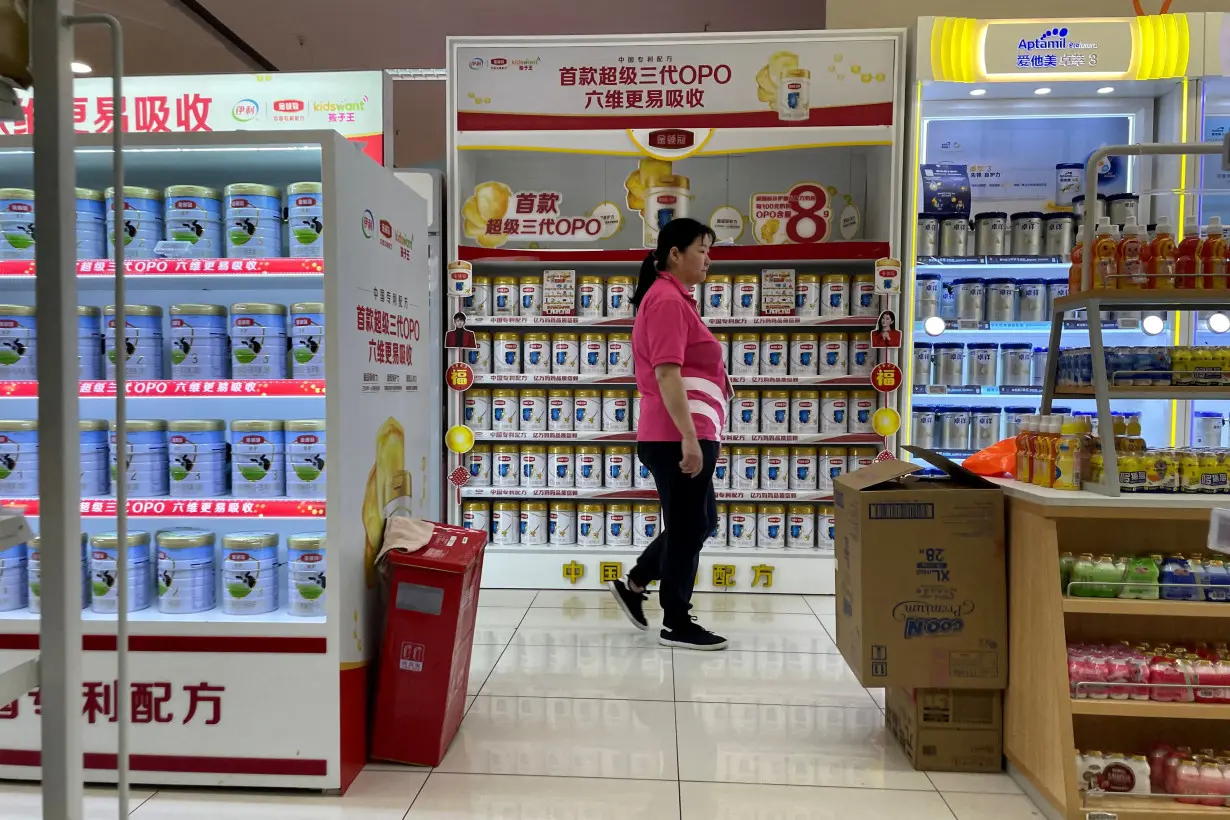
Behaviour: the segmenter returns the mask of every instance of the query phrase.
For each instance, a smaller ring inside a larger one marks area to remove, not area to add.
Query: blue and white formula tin
[[[286,192],[289,228],[289,256],[293,258],[317,258],[323,256],[323,191],[321,182],[299,182],[288,185]]]
[[[0,612],[26,608],[28,599],[27,546],[24,542],[0,550]]]
[[[162,308],[155,305],[125,305],[125,327],[121,344],[125,353],[125,376],[131,380],[147,380],[163,378]],[[116,306],[109,305],[104,308],[104,372],[107,380],[114,380],[118,361],[116,335]]]
[[[290,615],[301,617],[323,617],[326,613],[326,573],[327,567],[324,531],[289,535],[287,540],[288,576],[287,591],[287,610]]]
[[[169,491],[172,498],[215,498],[227,495],[230,476],[229,453],[225,422],[219,419],[174,420],[168,424],[169,458]]]
[[[323,418],[285,421],[286,447],[286,494],[288,498],[323,499],[326,495],[326,424]]]
[[[115,422],[110,422],[109,449],[112,483],[119,481],[118,460],[122,452],[124,461],[123,474],[126,478],[129,495],[136,498],[163,497],[169,495],[169,480],[167,422],[163,420],[150,420],[132,419],[127,421],[127,446],[120,446],[117,441]]]
[[[215,544],[216,536],[210,531],[184,528],[159,531],[155,536],[157,559],[156,585],[158,596],[158,611],[171,614],[195,613],[213,609],[216,604]]]
[[[242,302],[231,305],[231,322],[232,378],[261,380],[268,379],[283,379],[287,377],[287,356],[288,348],[286,307],[280,304],[268,303]]]
[[[192,185],[178,185],[166,188],[164,192],[165,212],[165,244],[158,249],[166,255],[178,258],[219,258],[224,255],[221,202],[217,191],[207,187]]]
[[[126,259],[154,259],[157,245],[164,240],[164,220],[163,193],[159,190],[125,185],[122,193],[123,201],[122,221],[119,232],[124,245]],[[107,188],[105,192],[106,248],[106,257],[113,257],[116,231],[114,217],[114,188]]]
[[[14,305],[0,305],[0,380],[37,380],[37,344],[35,310],[34,306]]]
[[[222,553],[222,584],[220,590],[221,608],[224,613],[234,615],[255,615],[276,611],[279,600],[278,567],[278,534],[270,532],[237,532],[224,535]]]
[[[90,562],[92,601],[91,608],[92,612],[109,614],[118,612],[118,596],[119,564],[121,549],[118,534],[114,532],[103,532],[90,537]],[[129,612],[147,609],[150,605],[151,582],[150,535],[147,531],[129,531],[127,535],[127,548],[122,550],[127,567],[128,605]]]
[[[41,563],[40,538],[34,535],[27,545],[28,608],[31,613],[37,614],[41,613]],[[88,541],[87,535],[82,532],[81,543],[81,564],[82,608],[88,608],[91,604],[91,580]]]
[[[37,420],[0,420],[0,497],[13,498],[32,498],[38,495],[38,437]]]
[[[276,187],[246,183],[229,184],[224,190],[226,258],[266,258],[283,256],[282,241],[282,203],[280,190]]]
[[[320,302],[301,302],[290,305],[290,325],[291,377],[297,379],[325,379],[325,350],[326,350],[324,304]]]
[[[104,377],[103,357],[102,310],[95,306],[79,305],[77,309],[78,337],[78,379],[83,380],[100,380]]]
[[[79,419],[81,496],[85,498],[107,496],[110,491],[110,471],[108,421],[101,419]]]
[[[12,188],[0,188],[0,260],[33,260],[35,256],[35,227],[34,192],[28,189]]]
[[[76,255],[78,260],[95,259],[102,259],[106,253],[105,214],[104,196],[101,191],[84,188],[76,188]]]
[[[232,492],[235,497],[246,498],[273,498],[285,496],[286,486],[285,459],[285,428],[283,420],[239,420],[231,422],[232,478]]]
[[[229,370],[230,358],[227,312],[226,306],[213,304],[182,303],[170,305],[170,318],[171,377],[178,380],[225,379]]]

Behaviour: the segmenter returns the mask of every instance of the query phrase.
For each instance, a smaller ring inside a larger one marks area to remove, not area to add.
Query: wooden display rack
[[[1096,749],[1142,755],[1154,739],[1198,748],[1227,746],[1230,705],[1072,699],[1069,692],[1066,646],[1068,642],[1112,642],[1123,639],[1152,640],[1225,641],[1230,634],[1230,604],[1065,597],[1061,591],[1059,555],[1064,552],[1139,554],[1203,551],[1211,507],[1227,505],[1225,496],[1131,496],[1112,498],[1089,492],[1061,492],[1008,481],[999,481],[1008,500],[1008,536],[1010,676],[1005,702],[1005,756],[1058,815],[1074,820],[1230,819],[1230,809],[1178,803],[1171,797],[1092,796],[1078,792],[1074,750]]]

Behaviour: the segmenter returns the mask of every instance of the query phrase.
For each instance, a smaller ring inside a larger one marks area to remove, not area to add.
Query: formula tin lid
[[[109,422],[104,419],[79,419],[79,432],[106,431],[109,427]]]
[[[999,347],[999,343],[990,342],[973,342],[968,344],[968,348],[972,350],[975,349],[996,349]]]
[[[95,201],[102,201],[104,197],[103,193],[99,190],[79,187],[75,189],[75,195],[77,199],[83,199]]]
[[[185,315],[208,315],[227,316],[227,309],[225,305],[197,303],[180,303],[170,305],[170,316]]]
[[[125,198],[130,197],[140,199],[144,199],[163,200],[163,195],[162,191],[156,189],[134,186],[124,186],[122,194]],[[114,194],[114,187],[107,187],[104,195],[108,198],[112,198]]]
[[[13,316],[34,316],[36,310],[34,306],[4,304],[0,306],[0,315]]]
[[[1022,350],[1030,350],[1032,346],[1030,343],[1019,343],[1009,342],[1000,344],[1001,350],[1017,349]]]
[[[1008,284],[1017,285],[1019,280],[1005,277],[1003,278],[991,278],[984,280],[985,284],[988,286],[995,284]]]
[[[323,314],[325,310],[323,302],[302,302],[290,304],[290,314]]]
[[[976,283],[980,284],[984,283],[984,279],[980,277],[964,277],[962,278],[957,278],[952,280],[952,285],[968,284],[972,284]]]
[[[1131,193],[1117,193],[1115,194],[1107,195],[1106,198],[1107,202],[1122,201],[1128,200],[1139,201],[1139,196]]]
[[[236,195],[255,195],[281,198],[281,191],[276,187],[267,185],[252,183],[234,183],[227,185],[224,189],[224,194],[228,197]]]
[[[1036,346],[1033,348],[1033,352],[1036,353],[1042,352],[1044,353],[1048,351],[1047,347]]]
[[[1017,284],[1021,286],[1028,285],[1041,285],[1048,284],[1049,280],[1038,278],[1025,278],[1023,279],[1016,279]]]
[[[164,549],[179,549],[208,546],[213,546],[216,539],[215,533],[210,531],[192,528],[179,528],[156,532],[155,539],[158,547]]]
[[[978,405],[976,406],[970,406],[969,409],[971,413],[993,413],[998,414],[1000,411],[998,407],[985,405]]]
[[[189,419],[187,420],[176,420],[168,423],[168,430],[171,432],[190,432],[195,433],[200,432],[221,431],[225,431],[226,427],[225,421],[220,419]]]
[[[33,190],[20,188],[0,188],[0,199],[33,200],[35,195]]]
[[[942,343],[934,343],[933,348],[936,349],[963,349],[966,344],[959,342],[944,342]]]
[[[938,217],[942,222],[947,221],[952,221],[954,220],[964,222],[968,222],[968,217],[966,214],[958,213],[946,213],[938,216]]]
[[[1023,211],[1019,212],[1013,213],[1011,217],[1013,221],[1020,219],[1028,219],[1035,218],[1040,219],[1044,216],[1042,212],[1034,211]]]
[[[102,549],[115,549],[119,544],[119,537],[117,532],[111,531],[96,534],[90,537],[90,544],[94,547]],[[146,531],[128,531],[127,536],[127,543],[128,547],[146,545],[150,544],[150,533]]]
[[[938,214],[924,213],[920,213],[917,215],[917,219],[922,220],[937,220],[943,216]]]
[[[77,316],[100,317],[102,313],[102,309],[96,306],[80,305],[77,308]]]
[[[279,432],[284,430],[285,423],[281,420],[265,419],[257,420],[236,420],[231,422],[231,432]]]
[[[934,344],[932,343],[919,342],[915,342],[912,346],[916,349],[929,349],[933,348]]]
[[[288,195],[307,194],[323,194],[323,186],[321,182],[308,182],[300,182],[292,183],[287,186],[286,192]]]
[[[326,430],[326,419],[298,419],[284,421],[284,428],[286,432],[320,432]]]
[[[1193,415],[1199,418],[1216,418],[1220,419],[1224,418],[1222,413],[1214,411],[1196,411]]]
[[[160,432],[167,430],[167,422],[164,420],[148,419],[129,419],[127,422],[127,432]],[[116,428],[116,421],[109,421],[109,428],[113,433]]]
[[[1084,202],[1085,198],[1085,194],[1080,194],[1073,196],[1072,201],[1074,204],[1079,201],[1080,202]],[[1099,200],[1107,201],[1107,195],[1099,193],[1095,196]]]
[[[1045,213],[1042,217],[1044,221],[1050,221],[1066,219],[1075,221],[1075,214],[1070,212],[1063,212],[1053,211]]]
[[[1084,163],[1077,162],[1067,162],[1065,163],[1057,163],[1055,166],[1056,170],[1065,169],[1081,169],[1085,167]]]
[[[248,531],[229,533],[223,536],[223,546],[227,549],[237,549],[271,547],[276,547],[278,543],[278,535],[273,532]]]
[[[658,184],[651,187],[656,188],[673,188],[690,189],[690,179],[685,176],[673,174],[669,174],[658,178]]]
[[[920,281],[923,280],[941,280],[943,275],[936,273],[918,273],[915,278]]]
[[[1004,413],[1023,414],[1030,414],[1035,413],[1037,408],[1030,406],[1008,406],[1004,408]]]
[[[976,222],[985,219],[993,219],[997,218],[1002,219],[1006,219],[1008,215],[1004,212],[995,211],[993,212],[984,212],[976,214],[974,218]]]
[[[290,549],[324,551],[326,547],[326,532],[310,532],[308,533],[300,533],[289,535],[287,539],[287,547]]]
[[[162,308],[156,305],[145,305],[129,304],[124,306],[126,315],[133,316],[161,317],[163,313]],[[116,305],[106,305],[103,310],[104,314],[110,316],[116,313]]]
[[[37,420],[0,420],[0,431],[7,432],[22,432],[37,431],[38,427]]]
[[[929,413],[934,413],[937,407],[933,405],[913,405],[912,410],[913,413],[918,413],[922,412]]]
[[[936,406],[936,413],[968,413],[972,410],[970,406],[962,405],[946,405],[942,406]]]
[[[232,314],[247,314],[286,315],[286,306],[281,304],[273,303],[245,302],[231,304],[231,310]]]
[[[219,199],[219,194],[217,190],[205,186],[189,185],[177,185],[167,187],[164,192],[166,201],[178,197],[190,197],[208,199]]]

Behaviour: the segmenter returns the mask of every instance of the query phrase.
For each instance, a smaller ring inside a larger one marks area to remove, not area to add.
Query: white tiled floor
[[[1008,776],[914,772],[883,726],[883,689],[864,689],[847,669],[834,644],[835,610],[832,597],[697,594],[694,607],[702,623],[732,640],[726,652],[700,653],[658,647],[655,630],[643,633],[631,628],[606,592],[487,591],[481,594],[466,717],[442,764],[433,770],[373,762],[342,798],[267,793],[167,790],[134,794],[132,816],[138,820],[574,820],[845,820],[1042,820],[1043,816]],[[0,820],[34,820],[41,816],[39,788],[0,783]],[[115,798],[105,790],[89,790],[85,820],[115,817]]]

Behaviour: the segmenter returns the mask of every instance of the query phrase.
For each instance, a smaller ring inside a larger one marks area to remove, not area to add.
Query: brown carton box
[[[1003,497],[999,488],[933,452],[907,446],[907,450],[945,471],[939,479],[912,475],[923,467],[903,461],[880,462],[835,479],[837,579],[837,644],[843,656],[864,687],[935,687],[973,689],[1004,689],[1007,685],[1007,635]]]
[[[997,772],[1002,771],[1002,695],[998,690],[974,690],[889,688],[886,693],[886,727],[896,738],[915,769],[922,771]]]

